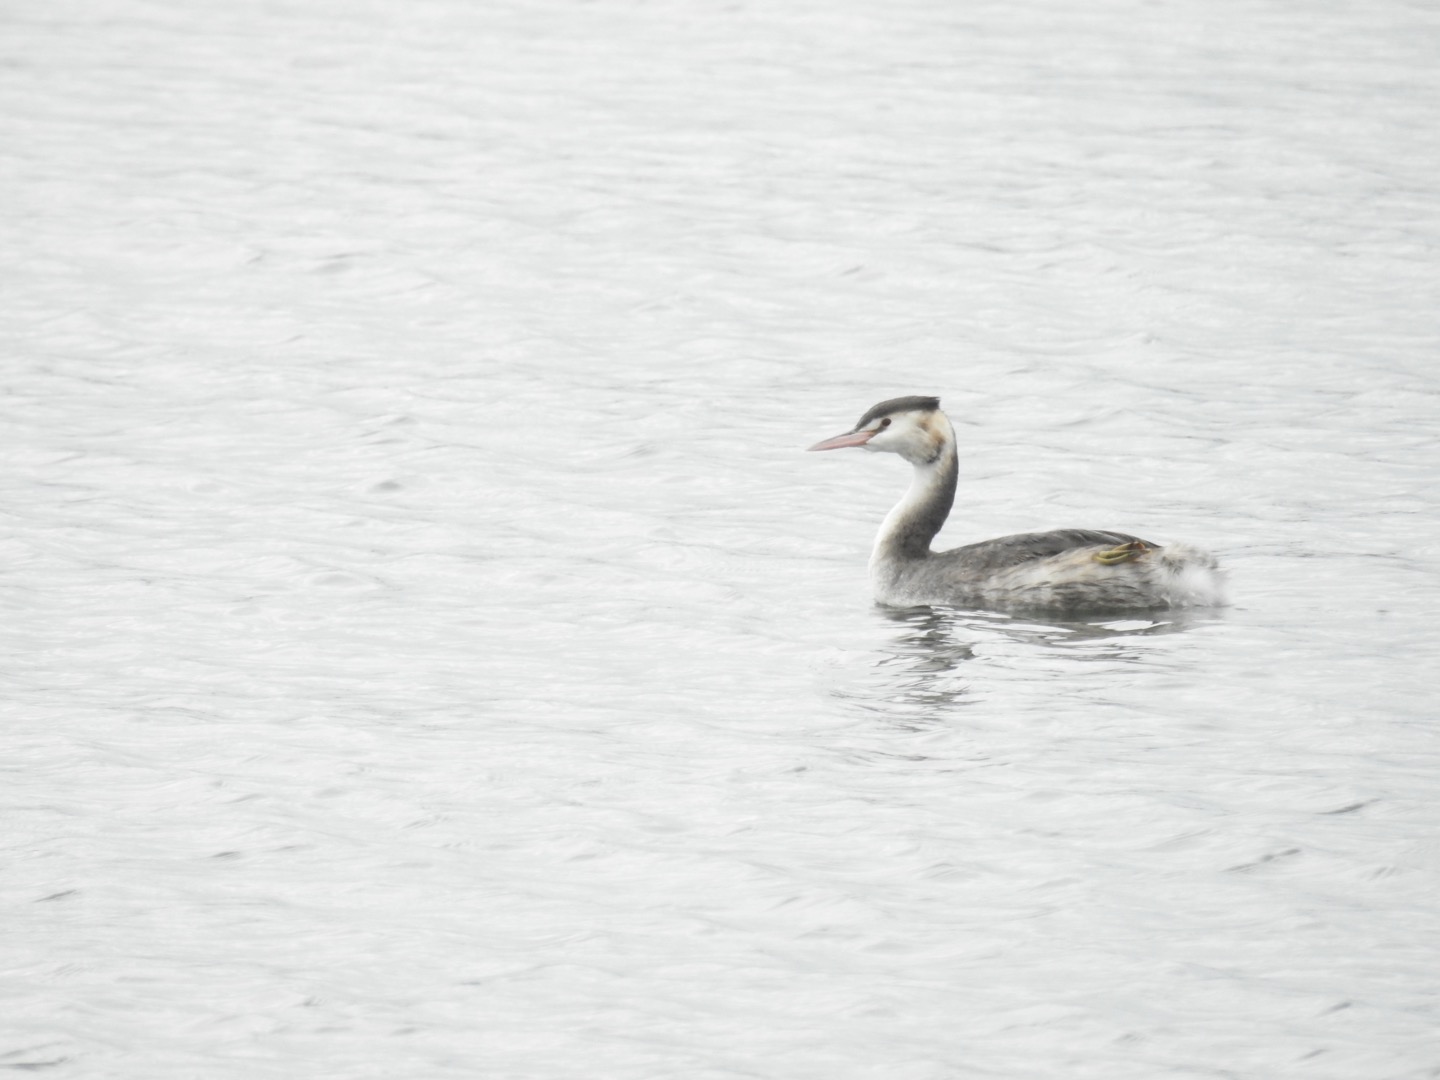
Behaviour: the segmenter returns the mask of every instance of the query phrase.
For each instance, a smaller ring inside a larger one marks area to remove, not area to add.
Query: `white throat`
[[[953,428],[947,418],[940,414],[932,420],[937,438],[932,459],[914,462],[911,483],[905,494],[886,516],[877,536],[870,563],[872,573],[901,564],[923,561],[930,553],[930,542],[943,526],[953,504],[958,466]]]

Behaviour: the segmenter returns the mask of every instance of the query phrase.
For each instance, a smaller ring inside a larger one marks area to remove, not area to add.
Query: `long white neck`
[[[912,460],[914,470],[911,485],[902,499],[889,513],[880,528],[871,557],[871,569],[923,560],[930,555],[930,543],[944,524],[953,505],[957,485],[958,465],[954,431],[947,418],[940,414],[932,422],[932,429],[938,437],[933,455],[926,460]]]

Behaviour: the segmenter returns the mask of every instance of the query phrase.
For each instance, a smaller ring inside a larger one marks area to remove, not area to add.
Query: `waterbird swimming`
[[[969,607],[1079,611],[1128,611],[1211,606],[1223,604],[1223,579],[1211,554],[1181,545],[1158,545],[1128,534],[1107,530],[1067,529],[1004,536],[942,552],[931,551],[930,543],[946,521],[954,502],[958,475],[958,448],[953,427],[936,397],[910,396],[883,401],[868,410],[852,430],[808,447],[811,452],[851,447],[899,454],[915,468],[910,488],[881,524],[869,564],[876,600],[893,607],[944,604]]]

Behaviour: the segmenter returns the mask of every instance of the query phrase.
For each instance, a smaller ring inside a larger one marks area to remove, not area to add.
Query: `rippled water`
[[[9,9],[0,41],[0,340],[3,344],[5,906],[0,1068],[78,1077],[969,1078],[1408,1078],[1440,1075],[1440,871],[1437,486],[1440,13],[1423,4],[783,2],[261,3],[63,0]],[[963,440],[961,500],[944,542],[1073,524],[1209,546],[1231,571],[1234,606],[1184,619],[1051,625],[978,613],[873,608],[864,575],[872,531],[907,479],[886,456],[800,453],[883,397],[940,393]]]

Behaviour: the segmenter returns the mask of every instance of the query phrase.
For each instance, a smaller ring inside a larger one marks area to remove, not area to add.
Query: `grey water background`
[[[55,0],[5,6],[0,44],[0,418],[4,665],[0,1068],[59,1077],[969,1078],[1402,1078],[1440,1076],[1440,723],[1437,719],[1440,10],[1401,0],[1038,3],[335,0]],[[962,438],[961,495],[943,543],[1056,526],[1110,527],[1212,548],[1231,572],[1233,607],[1189,617],[1058,624],[974,612],[876,609],[864,581],[870,537],[908,478],[894,458],[799,452],[883,397],[939,393]]]

